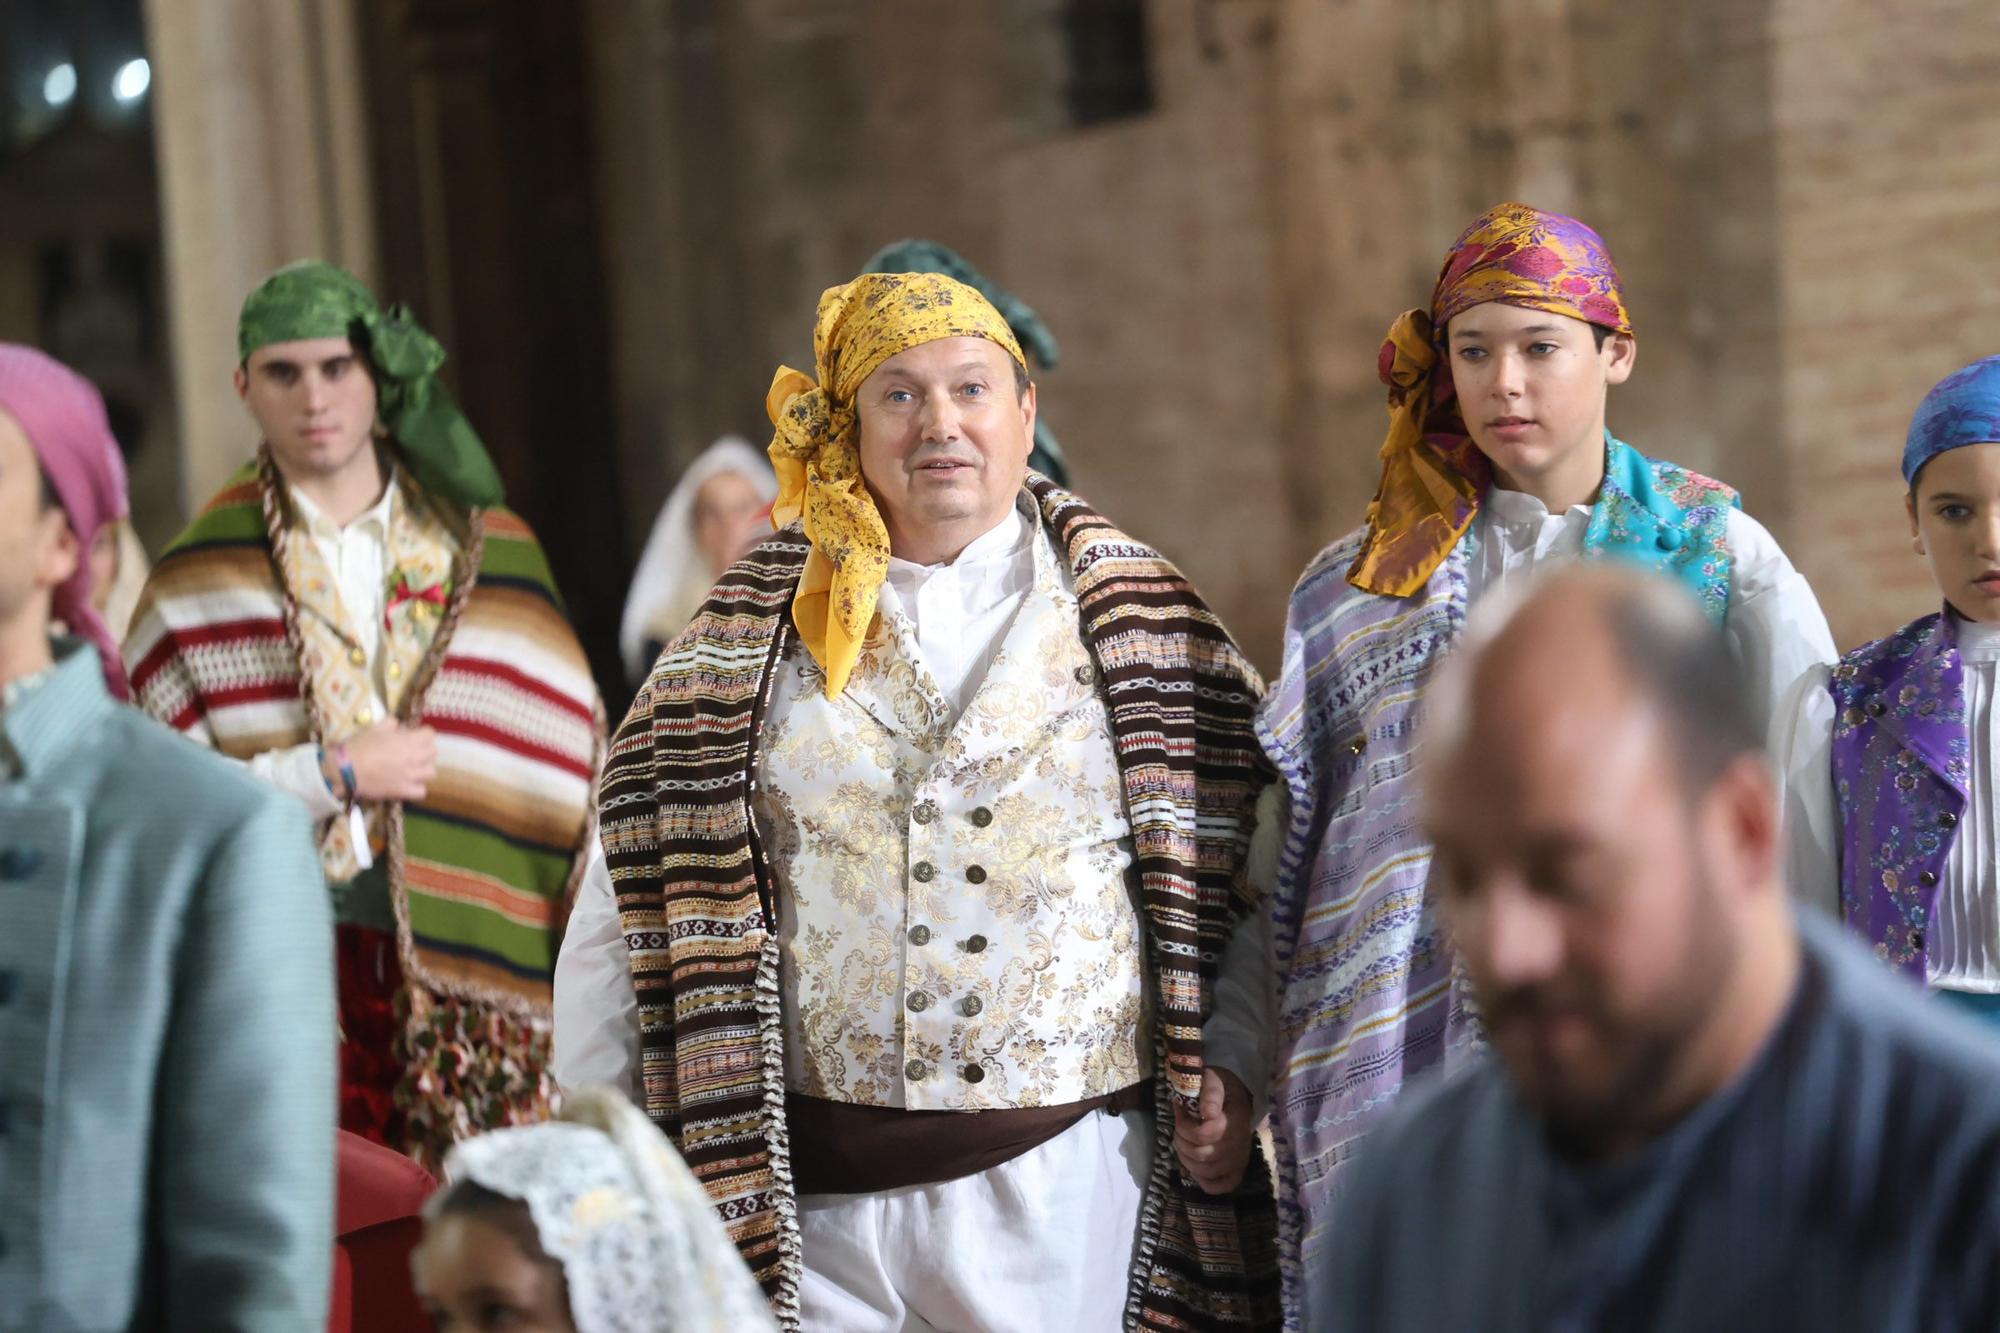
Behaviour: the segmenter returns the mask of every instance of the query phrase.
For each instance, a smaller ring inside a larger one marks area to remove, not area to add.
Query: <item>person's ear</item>
[[[1736,888],[1753,891],[1778,882],[1783,843],[1780,790],[1771,765],[1760,751],[1746,751],[1730,762],[1711,784],[1703,803],[1716,865],[1727,872],[1727,882],[1717,887],[1726,891]]]
[[[41,553],[38,562],[37,581],[40,586],[53,590],[68,582],[74,576],[82,558],[82,549],[64,511],[58,507],[53,507],[41,514],[40,521],[45,527]]]
[[[1614,332],[1607,336],[1604,347],[1606,378],[1608,384],[1622,384],[1631,376],[1636,359],[1636,339],[1630,334]]]
[[[1913,489],[1905,495],[1906,513],[1911,533],[1913,550],[1920,556],[1927,556],[1927,550],[1922,534],[1918,518],[1916,497]]]
[[[233,373],[234,386],[240,400],[247,401],[247,395],[249,384],[249,379],[246,366],[240,364]]]

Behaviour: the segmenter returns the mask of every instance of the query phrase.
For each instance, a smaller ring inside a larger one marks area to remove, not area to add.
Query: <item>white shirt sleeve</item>
[[[1251,1094],[1254,1119],[1261,1121],[1268,1110],[1272,1065],[1275,1058],[1276,1002],[1271,912],[1270,908],[1287,816],[1283,783],[1274,782],[1267,787],[1258,802],[1245,873],[1262,898],[1262,905],[1236,928],[1220,959],[1213,1009],[1202,1027],[1207,1063],[1237,1076]]]
[[[255,776],[301,801],[315,820],[324,820],[340,813],[344,805],[329,788],[321,769],[317,745],[307,743],[256,754],[247,763]]]
[[[588,1084],[610,1084],[643,1106],[640,1078],[640,1019],[616,897],[600,845],[594,841],[570,916],[555,969],[553,1005],[554,1036],[553,1071],[560,1086],[570,1091]]]
[[[1826,619],[1807,580],[1793,566],[1766,528],[1741,510],[1730,511],[1727,535],[1733,563],[1731,598],[1724,632],[1740,655],[1753,680],[1761,682],[1763,718],[1774,747],[1786,704],[1796,683],[1811,668],[1833,664],[1838,658]]]
[[[1842,834],[1831,769],[1831,743],[1836,707],[1828,688],[1831,669],[1823,665],[1809,669],[1795,684],[1774,727],[1772,741],[1782,788],[1787,851],[1786,876],[1795,898],[1839,919]]]

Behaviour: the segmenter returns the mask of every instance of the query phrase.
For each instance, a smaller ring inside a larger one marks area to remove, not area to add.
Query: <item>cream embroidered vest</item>
[[[1129,832],[1112,738],[1075,602],[1046,534],[1035,534],[1035,579],[987,675],[957,722],[918,653],[910,620],[890,608],[879,614],[846,691],[829,702],[819,669],[796,642],[777,671],[753,807],[782,894],[779,923],[788,1087],[810,1096],[877,1106],[961,1111],[1059,1105],[1110,1093],[1138,1081],[1150,1064],[1151,1040]]]

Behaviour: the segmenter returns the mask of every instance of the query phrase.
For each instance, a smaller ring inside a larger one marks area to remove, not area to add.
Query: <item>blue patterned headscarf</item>
[[[1905,480],[1914,490],[1915,478],[1922,467],[1938,454],[1971,444],[2000,442],[2000,356],[1988,356],[1950,375],[1929,391],[1916,412],[1908,434],[1902,465]]]

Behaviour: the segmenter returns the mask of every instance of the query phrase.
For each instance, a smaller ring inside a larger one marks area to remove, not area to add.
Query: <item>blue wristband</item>
[[[351,805],[356,801],[358,795],[356,774],[345,743],[336,746],[333,752],[335,761],[345,789],[345,801]]]

